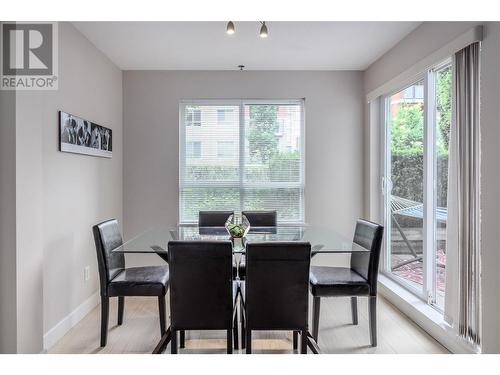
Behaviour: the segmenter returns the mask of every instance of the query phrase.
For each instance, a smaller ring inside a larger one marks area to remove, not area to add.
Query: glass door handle
[[[389,194],[392,192],[393,184],[391,179],[387,177],[382,177],[381,182],[381,189],[383,194],[385,195],[386,193]]]

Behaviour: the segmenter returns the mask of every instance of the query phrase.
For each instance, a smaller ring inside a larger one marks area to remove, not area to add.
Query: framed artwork
[[[112,157],[112,129],[102,126],[63,111],[59,111],[59,129],[60,151],[88,155],[110,158]]]

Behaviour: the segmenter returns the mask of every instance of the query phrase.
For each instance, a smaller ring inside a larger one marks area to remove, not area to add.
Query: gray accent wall
[[[152,226],[160,224],[169,225],[178,223],[179,199],[179,101],[183,99],[288,99],[305,98],[305,156],[306,160],[305,217],[307,223],[335,227],[343,235],[352,237],[355,221],[363,212],[363,155],[362,106],[363,100],[362,73],[349,71],[131,71],[124,71],[124,223],[125,237],[131,237]],[[152,258],[143,258],[143,262],[151,262]]]

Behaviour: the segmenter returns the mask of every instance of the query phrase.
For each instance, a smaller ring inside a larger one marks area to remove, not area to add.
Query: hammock
[[[418,202],[395,196],[391,196],[391,210],[392,214],[396,214],[404,216],[416,218],[423,219],[423,203]],[[447,208],[440,207],[436,207],[436,220],[443,222],[447,222]]]

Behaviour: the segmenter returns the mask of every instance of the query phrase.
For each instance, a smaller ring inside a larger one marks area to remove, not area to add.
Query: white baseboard
[[[93,295],[92,295],[69,314],[48,331],[44,334],[43,341],[44,350],[45,352],[51,348],[56,343],[72,328],[80,321],[93,309],[97,306],[100,301],[99,294],[97,290]]]
[[[379,275],[379,293],[410,319],[451,352],[458,354],[469,354],[478,353],[478,349],[467,344],[454,334],[444,321],[442,314],[441,314],[414,295],[384,275]]]

